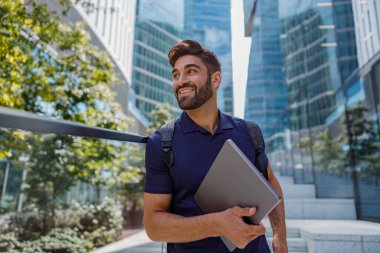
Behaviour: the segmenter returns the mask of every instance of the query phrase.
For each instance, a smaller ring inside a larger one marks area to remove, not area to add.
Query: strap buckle
[[[165,153],[169,152],[171,149],[171,141],[162,141],[162,148]]]

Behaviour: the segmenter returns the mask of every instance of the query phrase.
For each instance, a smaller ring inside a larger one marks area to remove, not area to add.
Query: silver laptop
[[[204,213],[220,212],[225,210],[234,206],[247,207],[256,207],[258,212],[252,217],[247,218],[249,223],[254,224],[259,224],[264,217],[281,201],[281,197],[277,194],[270,184],[236,145],[231,139],[226,141],[198,189],[194,197],[195,200]],[[223,237],[221,238],[229,250],[232,251],[237,247],[227,239]]]

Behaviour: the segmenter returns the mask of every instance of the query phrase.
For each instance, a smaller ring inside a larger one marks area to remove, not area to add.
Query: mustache
[[[177,87],[176,91],[175,91],[177,95],[179,91],[179,90],[185,88],[194,88],[195,91],[197,88],[198,87],[194,84],[189,83],[185,83],[179,87]]]

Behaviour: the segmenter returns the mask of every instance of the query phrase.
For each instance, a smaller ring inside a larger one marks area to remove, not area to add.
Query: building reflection
[[[379,7],[376,1],[349,1],[336,0],[325,2],[310,0],[305,1],[291,0],[279,0],[278,13],[281,32],[279,36],[283,62],[282,69],[287,89],[286,93],[287,103],[283,130],[267,134],[267,149],[272,165],[283,174],[294,176],[296,183],[315,183],[317,198],[354,198],[359,219],[380,220],[380,214],[375,211],[380,209],[380,188],[379,183],[380,171],[379,112],[379,78],[380,74]],[[272,16],[260,13],[260,3],[265,1],[258,1],[255,16],[251,21],[253,29],[252,46],[250,65],[267,63],[272,59],[266,54],[265,47],[260,47],[263,39],[258,32],[255,38],[255,29],[262,21],[261,15]],[[268,96],[263,96],[262,103],[250,103],[247,99],[246,116],[258,111],[252,119],[260,124],[267,111],[261,104],[275,104],[270,98],[282,89],[279,88]],[[273,81],[278,80],[275,72],[260,72],[250,66],[249,73],[253,78],[248,80],[248,87],[260,86],[260,74]],[[279,114],[271,122],[272,126],[280,127],[284,117]],[[247,98],[261,95],[260,89],[247,89]],[[249,23],[252,12],[245,9],[246,17],[246,27],[250,27]],[[255,1],[245,1],[245,8],[252,8]]]

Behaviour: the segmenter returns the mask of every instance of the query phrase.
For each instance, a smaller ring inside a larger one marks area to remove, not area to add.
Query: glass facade
[[[175,98],[173,94],[172,87],[171,67],[167,58],[167,54],[171,46],[179,41],[182,28],[181,21],[183,18],[182,12],[183,8],[181,1],[170,1],[170,3],[147,0],[138,1],[137,16],[135,32],[135,40],[133,62],[132,89],[130,93],[130,109],[139,113],[143,122],[148,123],[151,111],[155,109],[157,105],[167,103],[171,105],[173,114],[178,115],[180,112]]]
[[[324,131],[336,133],[342,131],[340,123],[348,96],[356,96],[361,88],[357,73],[357,64],[354,27],[350,1],[341,1],[337,4],[320,5],[315,1],[304,1],[301,6],[298,1],[282,1],[281,24],[281,46],[285,58],[284,67],[288,92],[289,105],[288,110],[288,125],[291,135],[292,154],[294,166],[301,168],[303,181],[314,181],[314,170],[321,164],[315,161],[317,158],[312,146],[317,143],[316,136]],[[356,86],[355,92],[347,93],[351,86]],[[344,142],[343,146],[348,144]]]
[[[283,132],[286,120],[286,116],[285,112],[287,105],[287,98],[286,89],[283,72],[282,73],[283,61],[280,45],[280,21],[278,13],[278,0],[272,1],[258,1],[256,7],[256,11],[252,26],[252,31],[245,31],[251,34],[252,40],[249,63],[245,110],[245,119],[253,121],[259,124],[263,132],[264,137],[268,139],[271,137],[277,142],[280,137],[275,135]],[[252,9],[254,1],[245,1],[245,6],[250,6]]]
[[[361,70],[363,75],[366,74],[362,72],[368,72],[369,68],[377,61],[379,60],[380,44],[380,5],[379,1],[375,0],[369,0],[364,2],[356,1],[352,2],[353,6],[353,10],[355,19],[355,29],[357,36],[357,42],[359,66]]]
[[[0,161],[0,180],[0,188],[1,192],[0,199],[1,200],[0,205],[0,213],[9,211],[13,211],[17,209],[18,200],[17,196],[19,196],[22,178],[22,171],[13,169],[10,161],[5,159]]]
[[[289,126],[291,130],[298,130],[310,128],[321,125],[326,124],[329,117],[335,110],[337,106],[337,92],[357,68],[355,37],[351,6],[350,1],[341,1],[339,5],[329,6],[317,6],[308,8],[287,17],[282,17],[282,47],[285,57],[285,74],[288,87],[289,103]]]
[[[221,110],[229,114],[233,115],[233,92],[232,69],[232,62],[231,29],[231,0],[185,0],[184,17],[184,26],[183,39],[194,39],[198,41],[207,48],[216,53],[222,65],[222,83],[218,91],[218,105]]]
[[[359,196],[362,202],[361,209],[361,215],[368,219],[375,219],[380,220],[379,210],[380,208],[380,162],[379,163],[380,154],[379,148],[380,132],[380,60],[372,65],[371,71],[364,76],[365,104],[368,109],[368,120],[373,130],[372,137],[377,145],[367,145],[367,150],[368,154],[372,153],[373,159],[371,164],[364,167],[364,176],[358,180]],[[377,53],[378,56],[380,54],[380,50]],[[363,162],[368,163],[367,159]]]
[[[364,103],[367,109],[367,117],[373,131],[372,135],[377,141],[380,134],[380,122],[379,118],[380,100],[380,3],[375,0],[371,0],[364,2],[353,1],[353,8],[355,20],[355,26],[357,37],[357,47],[359,61],[360,73],[363,78],[364,82],[365,99]],[[361,166],[360,168],[365,174],[365,178],[359,178],[357,185],[359,192],[359,197],[361,201],[361,215],[368,219],[379,219],[379,205],[380,199],[372,196],[379,196],[380,190],[379,184],[380,170],[379,161],[370,166]],[[379,150],[378,145],[367,146],[368,152],[374,153],[374,159],[379,159]],[[368,156],[364,162],[368,164]]]
[[[279,6],[281,25],[281,49],[284,56],[283,68],[286,81],[288,102],[286,129],[277,142],[269,142],[270,160],[284,174],[293,175],[297,183],[311,183],[315,185],[317,198],[355,198],[357,215],[359,219],[379,220],[380,196],[379,178],[380,170],[380,152],[378,114],[375,109],[377,104],[367,105],[376,100],[379,74],[376,74],[376,67],[370,77],[361,78],[358,66],[355,29],[352,6],[352,2],[348,0],[335,0],[331,2],[287,0],[280,0]],[[275,150],[279,146],[283,147],[282,151]],[[377,85],[368,86],[369,81]]]

